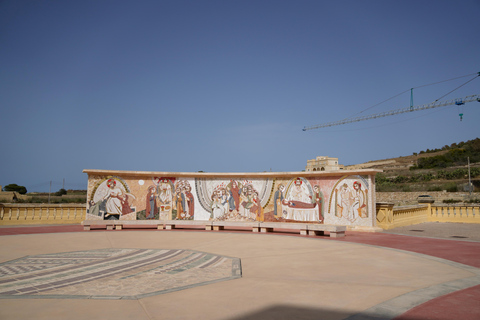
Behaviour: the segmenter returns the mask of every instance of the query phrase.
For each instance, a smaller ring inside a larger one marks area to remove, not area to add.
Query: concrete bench
[[[324,224],[307,224],[307,229],[308,235],[324,235],[325,231],[329,232],[331,238],[332,237],[343,237],[345,236],[345,232],[347,228],[346,226],[322,225]]]
[[[217,231],[226,229],[224,228],[227,227],[235,227],[252,228],[252,232],[259,232],[259,228],[260,222],[256,221],[248,222],[250,221],[213,221],[212,226],[213,230]]]
[[[301,235],[324,235],[325,230],[330,233],[330,237],[341,237],[345,236],[346,226],[339,226],[319,224],[293,223],[273,222],[262,222],[260,225],[261,232],[271,232],[275,229],[288,229],[299,230]]]
[[[303,223],[295,223],[273,222],[262,222],[260,225],[261,232],[264,233],[269,232],[273,232],[275,228],[276,229],[289,229],[300,230],[300,234],[305,235],[308,233],[303,231],[308,229],[307,228],[307,224]]]
[[[199,226],[203,226],[206,230],[211,230],[212,221],[206,220],[166,220],[165,222],[164,220],[165,229],[174,229],[177,227]]]
[[[91,230],[91,227],[104,228],[106,228],[106,230],[113,230],[115,225],[115,221],[111,220],[86,220],[82,222],[83,227],[84,225],[84,230]]]
[[[301,235],[324,235],[327,231],[331,237],[341,237],[345,236],[346,226],[339,226],[319,224],[299,223],[271,222],[245,221],[221,221],[199,220],[87,220],[82,222],[85,230],[91,230],[91,227],[104,228],[107,230],[121,230],[126,226],[150,226],[159,229],[165,229],[169,230],[181,227],[186,228],[194,226],[196,227],[200,226],[208,230],[219,231],[229,227],[246,228],[251,228],[252,232],[260,232],[265,233],[274,231],[274,229],[281,230],[299,230]]]

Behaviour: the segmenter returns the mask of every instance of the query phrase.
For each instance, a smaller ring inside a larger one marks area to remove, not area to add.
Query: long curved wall
[[[88,175],[87,209],[86,220],[118,219],[123,220],[175,220],[264,221],[322,223],[334,225],[360,226],[371,227],[375,226],[375,175],[379,170],[363,170],[336,172],[276,172],[254,173],[191,173],[94,170],[84,170]]]

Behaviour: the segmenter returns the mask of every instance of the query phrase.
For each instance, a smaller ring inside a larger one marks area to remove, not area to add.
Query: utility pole
[[[468,184],[469,188],[469,195],[471,196],[472,191],[471,184],[470,166],[469,157],[467,157],[468,165],[468,174],[469,180]]]
[[[52,183],[52,181],[50,181],[50,186],[49,191],[48,202],[50,205],[50,198]]]

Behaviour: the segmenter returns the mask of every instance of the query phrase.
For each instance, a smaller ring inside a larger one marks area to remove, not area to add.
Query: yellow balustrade
[[[447,222],[470,223],[480,223],[480,206],[433,206],[430,215],[429,213],[428,221],[437,222]]]
[[[86,204],[15,204],[5,203],[0,205],[0,225],[24,225],[47,224],[78,224],[85,220]]]
[[[432,206],[429,204],[405,207],[394,208],[393,203],[377,203],[376,207],[377,219],[377,226],[386,230],[398,227],[411,225],[426,222],[446,222],[469,223],[480,223],[480,206]]]

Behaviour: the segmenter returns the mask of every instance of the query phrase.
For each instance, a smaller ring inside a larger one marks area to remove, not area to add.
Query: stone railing
[[[0,225],[27,225],[42,224],[78,224],[85,220],[86,204],[20,204],[4,203],[0,205]]]
[[[471,223],[480,223],[480,206],[433,206],[429,204],[400,207],[394,207],[393,203],[377,203],[376,208],[377,218],[377,226],[386,230],[398,227],[416,224],[426,222],[448,222]]]
[[[480,206],[432,206],[431,211],[428,218],[428,221],[437,222],[447,222],[470,223],[480,223]]]

